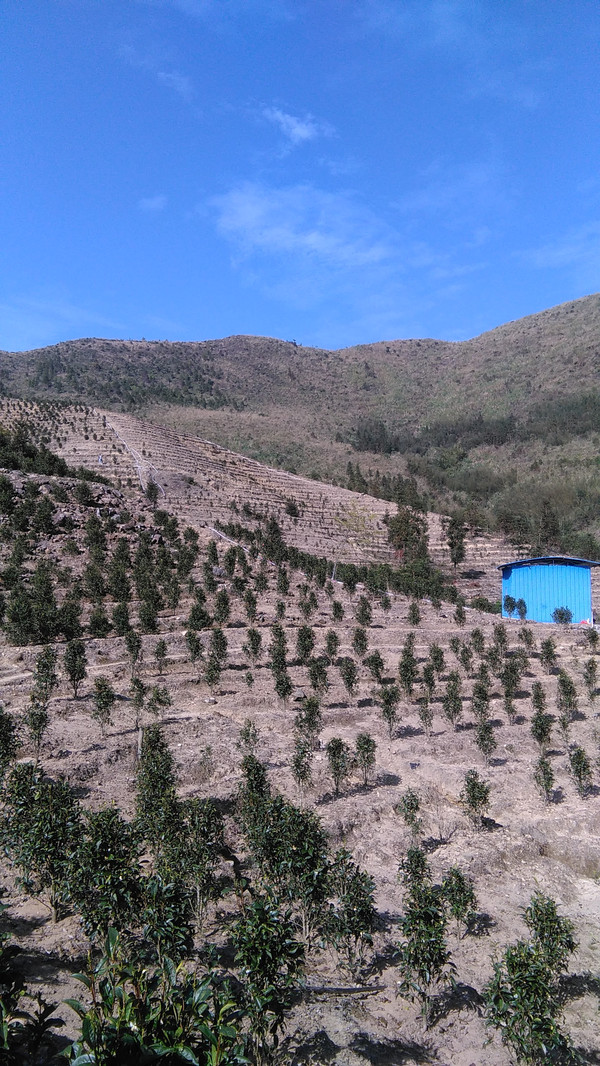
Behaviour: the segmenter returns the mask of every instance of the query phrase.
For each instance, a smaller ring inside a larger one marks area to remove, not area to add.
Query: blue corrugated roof
[[[507,597],[517,602],[522,599],[526,607],[526,618],[538,622],[555,622],[554,615],[557,608],[566,608],[571,612],[573,623],[592,622],[593,616],[591,585],[591,567],[600,565],[595,561],[565,556],[551,555],[529,559],[519,559],[499,567],[502,573],[503,618],[509,616],[505,603]]]
[[[498,566],[497,569],[503,570],[509,567],[523,566],[536,563],[547,564],[570,564],[580,566],[600,566],[600,562],[581,558],[557,555],[551,555],[542,557],[528,558],[520,558],[515,560]]]

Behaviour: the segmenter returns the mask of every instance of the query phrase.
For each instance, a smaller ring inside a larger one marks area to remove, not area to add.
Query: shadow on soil
[[[477,938],[489,935],[491,929],[495,927],[496,923],[494,919],[488,914],[484,912],[476,914],[470,918],[467,927],[467,935],[472,936]]]
[[[473,987],[458,981],[453,987],[435,996],[431,1002],[429,1013],[429,1021],[432,1026],[450,1014],[465,1009],[473,1009],[479,1012],[484,1002],[479,992]]]
[[[395,735],[397,739],[408,739],[424,735],[424,731],[422,727],[416,727],[409,724],[402,726],[397,730]]]
[[[349,1046],[354,1052],[362,1057],[373,1066],[401,1066],[405,1063],[429,1063],[433,1061],[432,1054],[426,1046],[413,1041],[391,1040],[375,1040],[367,1034],[359,1033],[353,1039]]]
[[[587,994],[591,994],[596,996],[600,1002],[600,978],[588,973],[583,974],[575,974],[565,975],[560,978],[559,985],[559,994],[561,1002],[565,1003],[573,999],[579,998]]]
[[[383,973],[387,969],[396,965],[399,953],[398,946],[392,943],[386,945],[384,949],[376,953],[369,965],[365,970],[364,973],[366,979],[375,975]]]
[[[376,784],[382,786],[396,786],[400,784],[400,778],[398,775],[391,773],[383,772],[377,775]]]
[[[364,1033],[357,1033],[347,1047],[371,1066],[402,1066],[407,1063],[430,1063],[434,1061],[432,1054],[425,1046],[412,1041],[392,1040],[377,1040]],[[320,1030],[309,1038],[296,1045],[289,1059],[291,1066],[320,1066],[334,1061],[344,1048],[334,1042],[324,1030]],[[285,1041],[281,1048],[289,1053],[289,1044],[286,1049]]]
[[[300,1066],[300,1064],[312,1064],[333,1062],[341,1048],[332,1040],[324,1030],[320,1030],[304,1042],[297,1046],[290,1059],[291,1066]],[[283,1041],[282,1046],[282,1051],[289,1051],[288,1041]]]
[[[501,823],[496,822],[493,818],[484,816],[481,822],[481,827],[483,831],[491,832],[497,830],[505,828]]]
[[[359,784],[342,789],[338,795],[331,792],[327,792],[315,801],[315,806],[321,806],[342,798],[347,799],[351,797],[364,794],[368,794],[376,787],[382,785],[398,785],[400,780],[396,775],[380,775],[375,782],[367,785]],[[280,763],[281,767],[288,764]],[[279,764],[269,764],[274,766]]]
[[[12,967],[15,973],[19,975],[26,981],[29,991],[35,995],[37,984],[55,984],[63,973],[77,974],[86,969],[87,955],[83,953],[78,956],[70,958],[61,955],[56,952],[37,951],[33,949],[21,949],[16,952],[12,961]]]
[[[578,1059],[574,1059],[574,1066],[600,1066],[600,1052],[593,1049],[587,1049],[580,1047],[576,1047],[576,1053],[579,1057]]]

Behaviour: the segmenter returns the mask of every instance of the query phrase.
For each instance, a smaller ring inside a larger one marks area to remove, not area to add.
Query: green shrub
[[[481,827],[483,816],[489,804],[490,785],[483,781],[476,770],[468,770],[465,776],[463,789],[460,794],[460,800],[471,819],[477,827]]]
[[[531,941],[521,941],[509,946],[494,964],[494,974],[483,993],[486,1008],[487,1024],[499,1029],[503,1043],[511,1049],[518,1062],[540,1065],[549,1061],[562,1062],[572,1061],[570,1055],[571,1043],[559,1026],[560,1008],[557,979],[567,968],[568,958],[575,948],[571,923],[559,917],[553,900],[536,893],[525,913],[525,920],[533,934]]]

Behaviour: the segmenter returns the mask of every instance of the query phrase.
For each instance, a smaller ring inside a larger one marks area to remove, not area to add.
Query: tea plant
[[[441,888],[441,894],[448,907],[450,914],[455,920],[458,927],[463,926],[465,931],[477,910],[477,901],[474,889],[473,881],[464,874],[459,867],[453,865],[443,878]]]
[[[554,775],[550,761],[542,755],[535,765],[534,774],[534,781],[547,803],[549,802],[552,796],[554,784]]]
[[[472,769],[466,772],[463,789],[460,794],[460,800],[467,813],[477,828],[481,827],[484,814],[489,805],[490,785],[483,781],[476,770]]]
[[[317,697],[311,696],[303,699],[294,721],[295,728],[299,735],[307,740],[312,748],[316,747],[319,734],[322,728],[322,717],[319,701]]]
[[[400,660],[398,670],[398,676],[400,685],[402,689],[407,696],[411,696],[418,676],[418,667],[417,660],[414,653],[415,639],[414,634],[410,633],[406,639]]]
[[[326,746],[326,752],[332,777],[334,783],[335,797],[339,796],[342,784],[348,776],[350,768],[350,751],[348,745],[340,738],[335,737],[330,739]]]
[[[461,681],[460,676],[457,671],[451,671],[448,678],[446,690],[442,699],[442,703],[444,715],[451,724],[456,732],[459,721],[462,716]]]
[[[413,789],[409,788],[402,796],[395,809],[403,817],[406,824],[409,829],[414,841],[418,837],[422,829],[422,821],[418,816],[421,807],[418,793]]]
[[[4,807],[1,827],[3,844],[12,863],[18,867],[24,887],[36,896],[47,895],[54,922],[61,917],[71,897],[71,875],[81,834],[81,810],[73,791],[67,783],[46,778],[38,767],[31,763],[17,763],[6,778],[3,791]]]
[[[338,668],[345,688],[350,695],[354,693],[358,680],[358,669],[355,661],[349,656],[338,658]]]
[[[556,647],[555,643],[552,637],[548,637],[540,643],[540,661],[548,673],[551,673],[557,662]]]
[[[434,715],[433,709],[427,693],[419,698],[418,703],[418,716],[427,737],[429,737],[431,733],[431,728],[433,723]]]
[[[154,650],[154,657],[158,667],[159,676],[162,676],[167,658],[167,645],[165,640],[161,638],[156,644]]]
[[[569,761],[570,769],[576,784],[577,790],[580,796],[584,798],[588,795],[592,784],[592,774],[590,761],[584,749],[579,746],[575,746],[569,753]]]
[[[470,640],[471,646],[477,655],[482,656],[485,651],[485,638],[482,631],[478,626],[471,631]]]
[[[585,664],[583,674],[583,678],[590,703],[594,703],[596,697],[597,675],[598,677],[597,664],[597,660],[594,658],[590,658]]]
[[[399,965],[401,977],[398,986],[399,995],[412,1000],[416,999],[420,1002],[422,1016],[425,1027],[429,1027],[431,997],[435,989],[453,979],[454,967],[445,937],[447,924],[447,919],[441,896],[437,889],[425,882],[420,887],[418,893],[410,892],[405,899],[405,913],[399,924],[403,939],[399,947]]]
[[[115,692],[107,678],[103,676],[97,676],[94,681],[94,685],[92,695],[93,704],[92,717],[99,722],[103,738],[106,733],[107,726],[112,723],[112,709],[116,701],[117,697]]]
[[[68,679],[73,691],[73,697],[77,700],[80,687],[87,675],[87,658],[85,645],[83,641],[78,638],[69,642],[66,647],[63,658],[63,665]]]
[[[262,637],[259,631],[251,627],[246,632],[246,641],[241,648],[253,664],[260,658],[262,647]]]
[[[244,754],[250,754],[254,755],[258,746],[260,738],[259,732],[254,722],[250,718],[246,718],[240,730],[237,746]]]
[[[327,879],[328,883],[329,902],[323,928],[325,939],[339,950],[343,950],[351,972],[357,973],[363,964],[365,949],[372,944],[372,933],[375,927],[377,915],[374,902],[375,884],[371,876],[359,868],[354,862],[349,852],[344,849],[339,849],[329,867]]]
[[[368,649],[368,640],[366,630],[362,627],[358,626],[354,630],[352,638],[352,647],[356,655],[362,658],[366,653]]]
[[[385,667],[384,661],[379,651],[377,649],[364,659],[364,664],[367,668],[373,680],[381,684]]]
[[[315,647],[315,635],[313,629],[307,625],[299,626],[297,635],[296,648],[298,658],[302,664],[306,665],[311,657]]]
[[[66,1054],[72,1064],[149,1063],[161,1061],[197,1063],[205,1062],[215,1066],[236,1066],[247,1062],[244,1038],[241,1033],[243,1013],[233,1000],[226,985],[221,985],[213,973],[199,978],[165,958],[159,967],[127,960],[120,935],[112,928],[106,938],[103,956],[96,962],[89,961],[87,972],[76,975],[87,990],[91,1006],[71,998],[67,1002],[81,1020],[81,1032]]]
[[[340,643],[339,637],[335,630],[329,629],[326,634],[326,654],[331,664],[335,660],[338,654]]]
[[[400,691],[397,685],[383,685],[377,693],[377,701],[381,707],[382,715],[388,727],[389,737],[391,742],[397,721],[397,709],[400,702]]]
[[[176,786],[173,757],[159,725],[149,725],[144,730],[142,740],[140,761],[136,773],[136,802],[137,824],[145,839],[158,851],[167,827],[165,823],[169,816],[175,799]]]
[[[552,716],[540,709],[536,709],[531,721],[530,731],[533,738],[540,747],[541,756],[545,754],[551,737],[552,729]]]
[[[272,896],[262,895],[255,898],[238,920],[232,930],[233,942],[236,953],[235,960],[239,967],[243,986],[242,991],[245,1010],[249,1018],[254,1061],[260,1066],[270,1061],[272,1053],[279,1043],[279,1034],[283,1026],[286,1013],[291,1005],[291,993],[299,978],[304,965],[305,953],[304,945],[296,938],[292,912],[280,908]]]
[[[444,671],[445,665],[445,657],[442,648],[437,643],[433,643],[429,649],[429,659],[438,677]]]
[[[488,766],[490,759],[497,747],[497,743],[492,723],[486,718],[482,718],[477,725],[475,733],[475,742],[484,759],[486,767]]]
[[[363,787],[367,787],[370,774],[375,764],[376,743],[372,736],[368,733],[360,733],[356,739],[356,761],[361,771],[363,779]]]
[[[313,747],[311,743],[307,738],[297,735],[294,741],[294,751],[291,768],[293,777],[301,793],[305,792],[312,785],[312,771]]]
[[[503,1043],[511,1049],[518,1061],[532,1066],[550,1061],[572,1062],[570,1055],[571,1043],[558,1024],[561,1012],[557,980],[560,973],[566,971],[569,956],[575,948],[571,923],[557,916],[554,901],[537,894],[524,914],[526,922],[533,933],[532,939],[508,946],[503,954],[494,964],[494,974],[483,993],[486,1008],[487,1024],[500,1030]]]
[[[85,813],[70,883],[72,898],[81,916],[87,934],[94,938],[105,937],[111,926],[124,931],[135,926],[143,892],[143,882],[138,863],[141,852],[140,841],[134,827],[122,819],[116,808],[110,807],[103,810]]]
[[[0,787],[8,768],[15,758],[19,749],[19,743],[15,721],[13,717],[7,712],[2,704],[0,704]]]

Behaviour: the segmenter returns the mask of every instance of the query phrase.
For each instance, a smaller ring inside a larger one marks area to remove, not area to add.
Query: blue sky
[[[594,0],[225,0],[3,0],[0,77],[0,349],[19,350],[83,336],[198,340],[238,333],[263,334],[330,348],[382,339],[423,336],[461,340],[513,319],[600,289],[599,4]]]

